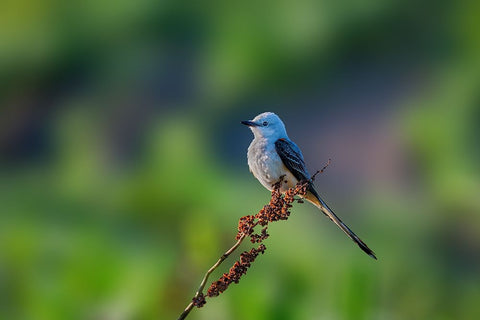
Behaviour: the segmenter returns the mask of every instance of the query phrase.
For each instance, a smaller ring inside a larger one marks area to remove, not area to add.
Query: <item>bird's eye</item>
[[[266,122],[265,120],[263,123],[263,126],[267,126],[268,124],[267,120]]]

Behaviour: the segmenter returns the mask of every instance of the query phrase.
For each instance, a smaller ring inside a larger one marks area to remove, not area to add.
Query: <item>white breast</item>
[[[250,170],[265,188],[271,191],[274,183],[278,182],[281,176],[285,176],[286,183],[283,183],[281,188],[282,192],[295,185],[298,181],[285,166],[276,151],[274,143],[270,143],[265,139],[259,138],[255,138],[250,145],[248,149],[248,163]]]

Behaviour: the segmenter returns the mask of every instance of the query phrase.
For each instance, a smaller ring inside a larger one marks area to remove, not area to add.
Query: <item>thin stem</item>
[[[186,318],[186,317],[190,312],[192,309],[194,305],[193,306],[193,302],[190,302],[190,303],[182,313],[178,319],[178,320],[182,320]]]
[[[195,295],[193,299],[197,298],[201,295],[209,277],[212,272],[234,251],[235,251],[242,242],[246,236],[246,234],[242,233],[240,237],[234,245],[222,255],[216,263],[207,271],[202,280],[198,290]],[[194,306],[193,300],[185,309],[178,319],[179,320],[184,320],[193,308]]]
[[[196,297],[197,297],[202,293],[208,279],[208,278],[213,271],[239,246],[245,237],[247,235],[243,234],[242,234],[238,241],[227,251],[222,255],[219,259],[206,273],[195,296]]]
[[[326,168],[331,164],[331,159],[328,159],[328,160],[326,164],[321,170],[317,170],[314,175],[309,179],[312,181],[314,181],[316,177],[319,173],[323,173]]]

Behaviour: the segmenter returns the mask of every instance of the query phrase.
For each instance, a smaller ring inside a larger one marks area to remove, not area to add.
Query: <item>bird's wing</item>
[[[283,163],[287,168],[294,176],[294,177],[300,181],[310,179],[310,176],[306,168],[302,153],[298,147],[291,141],[287,139],[282,138],[275,141],[275,148]]]

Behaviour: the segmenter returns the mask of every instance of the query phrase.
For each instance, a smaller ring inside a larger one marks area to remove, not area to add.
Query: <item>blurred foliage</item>
[[[242,281],[188,316],[192,319],[480,319],[480,168],[480,3],[476,1],[272,1],[232,3],[213,1],[194,3],[183,1],[108,1],[4,0],[0,6],[0,319],[175,319],[189,302],[203,274],[233,242],[238,217],[258,211],[269,196],[248,172],[245,153],[251,134],[237,123],[268,109],[285,118],[313,171],[333,153],[334,165],[317,181],[333,208],[377,252],[379,262],[370,261],[310,205],[296,205],[289,221],[271,225],[266,254],[260,257]],[[341,172],[368,172],[365,185],[355,184],[356,178]],[[214,277],[224,272],[233,259],[229,259]]]

